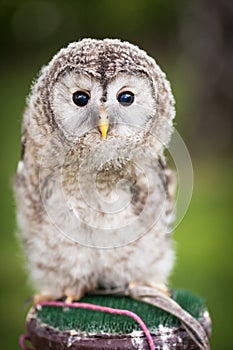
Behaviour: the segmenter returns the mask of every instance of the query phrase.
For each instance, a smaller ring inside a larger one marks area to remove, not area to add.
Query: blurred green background
[[[233,299],[232,290],[233,282],[232,245],[233,241],[232,228],[232,137],[233,92],[232,85],[233,35],[233,3],[229,0],[209,0],[184,1],[152,0],[84,1],[74,0],[60,1],[46,0],[42,1],[2,0],[0,4],[1,54],[0,92],[1,100],[1,126],[0,131],[1,169],[0,173],[1,205],[0,213],[2,222],[0,252],[0,276],[1,280],[0,299],[0,335],[1,349],[14,350],[19,349],[18,336],[26,330],[24,324],[26,312],[24,302],[32,294],[23,265],[23,258],[14,235],[16,229],[14,202],[11,187],[11,183],[20,154],[20,137],[21,119],[30,85],[42,65],[48,62],[55,52],[69,42],[85,37],[117,37],[137,44],[154,56],[171,81],[177,104],[176,126],[186,143],[192,158],[194,170],[194,190],[191,204],[185,218],[174,233],[177,249],[177,263],[171,278],[171,285],[193,291],[206,299],[213,320],[212,349],[233,349],[232,325],[233,321]]]

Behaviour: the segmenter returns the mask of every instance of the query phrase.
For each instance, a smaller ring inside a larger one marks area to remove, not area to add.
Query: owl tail
[[[206,332],[200,323],[195,318],[182,308],[179,304],[164,293],[158,289],[139,285],[134,286],[129,288],[127,292],[128,295],[133,298],[147,303],[159,308],[178,318],[181,322],[184,328],[196,344],[201,350],[210,350],[210,346],[208,338]]]

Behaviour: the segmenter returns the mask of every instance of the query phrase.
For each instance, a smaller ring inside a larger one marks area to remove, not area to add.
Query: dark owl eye
[[[86,106],[90,98],[89,94],[83,91],[76,91],[73,95],[73,101],[77,106],[82,107]]]
[[[120,93],[117,98],[117,99],[121,105],[126,106],[128,106],[132,104],[134,100],[134,94],[132,92],[128,91],[123,91],[125,92]]]

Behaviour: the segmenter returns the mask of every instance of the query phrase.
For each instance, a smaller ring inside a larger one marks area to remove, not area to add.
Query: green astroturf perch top
[[[31,309],[27,318],[27,329],[28,333],[26,338],[30,339],[33,349],[40,350],[44,350],[49,349],[53,350],[98,349],[113,349],[117,350],[124,349],[134,349],[145,350],[149,349],[149,345],[145,335],[137,322],[129,317],[122,315],[116,315],[90,310],[65,307],[47,306],[39,306]],[[160,350],[164,349],[168,350],[185,349],[191,350],[198,349],[194,343],[176,318],[168,313],[146,303],[122,296],[97,296],[87,295],[80,300],[81,303],[88,303],[123,310],[128,310],[138,315],[146,325],[153,339],[155,349]],[[187,291],[175,290],[172,296],[180,305],[193,316],[198,319],[209,336],[210,334],[210,320],[209,315],[203,300]]]

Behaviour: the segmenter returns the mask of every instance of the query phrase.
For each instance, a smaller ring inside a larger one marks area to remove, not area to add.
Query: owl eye
[[[128,91],[123,91],[125,92],[120,93],[117,98],[117,99],[121,105],[126,106],[128,106],[132,104],[134,100],[134,94],[132,92]]]
[[[83,91],[76,91],[73,95],[73,101],[77,106],[82,107],[86,106],[90,98],[89,94]]]

